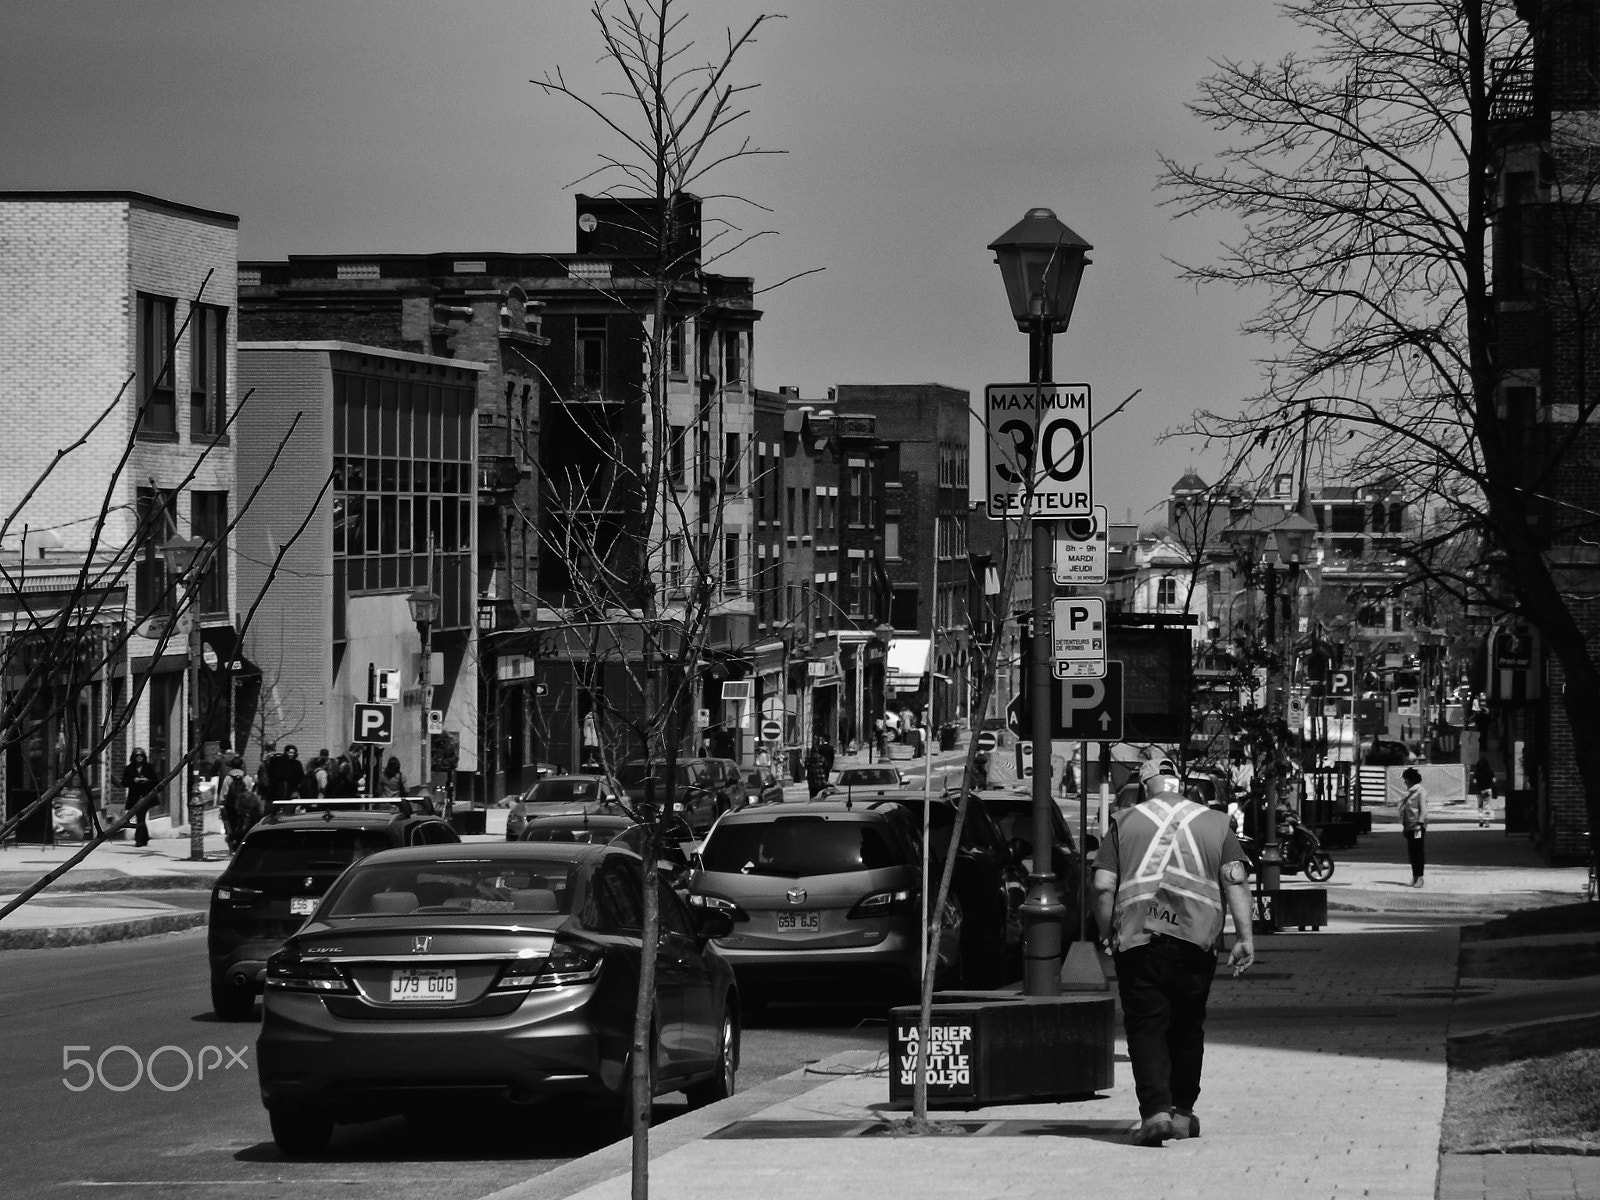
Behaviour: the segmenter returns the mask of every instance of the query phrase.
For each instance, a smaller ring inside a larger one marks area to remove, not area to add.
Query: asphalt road
[[[219,1022],[210,1013],[203,930],[62,951],[7,951],[0,955],[0,1124],[5,1133],[5,1169],[0,1191],[8,1200],[52,1200],[129,1195],[142,1199],[391,1200],[468,1200],[540,1174],[603,1145],[576,1114],[534,1108],[497,1119],[448,1117],[418,1126],[400,1118],[339,1129],[327,1155],[317,1162],[285,1162],[272,1142],[255,1080],[254,1025]],[[753,1019],[744,1035],[741,1091],[843,1049],[880,1048],[886,1039],[882,1004],[776,1005]],[[681,1095],[657,1102],[657,1125],[686,1111]]]

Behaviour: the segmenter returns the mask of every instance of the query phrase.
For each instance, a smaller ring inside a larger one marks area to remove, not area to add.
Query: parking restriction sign
[[[1052,663],[1054,676],[1059,679],[1076,678],[1103,678],[1106,673],[1106,640],[1104,599],[1096,597],[1057,598],[1053,602],[1052,633]]]
[[[1091,445],[1092,422],[1089,385],[1025,384],[991,384],[984,390],[988,471],[987,514],[990,518],[1021,517],[1055,520],[1093,515]],[[1031,477],[1032,497],[1027,494]]]

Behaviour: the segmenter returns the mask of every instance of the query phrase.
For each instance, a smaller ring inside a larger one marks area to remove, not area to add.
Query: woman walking
[[[144,803],[159,777],[142,748],[135,748],[119,782],[126,792],[125,808],[135,811],[135,832],[134,845],[141,848],[148,845],[150,838],[146,817],[148,806]]]
[[[1422,777],[1416,769],[1408,767],[1402,774],[1402,780],[1407,784],[1407,790],[1400,801],[1399,812],[1413,876],[1411,887],[1422,888],[1425,864],[1425,842],[1427,793],[1422,784]]]

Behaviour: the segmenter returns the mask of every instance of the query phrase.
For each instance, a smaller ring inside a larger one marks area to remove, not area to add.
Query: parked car
[[[673,803],[676,811],[697,833],[706,830],[723,813],[744,806],[743,782],[732,760],[700,758],[677,760]],[[648,763],[642,759],[622,765],[618,772],[618,779],[634,812],[641,812],[646,802],[646,780],[655,778],[657,803],[665,801],[666,766],[664,762]]]
[[[621,785],[606,776],[597,774],[555,775],[542,778],[522,794],[509,798],[505,839],[512,841],[520,840],[525,823],[532,817],[586,811],[598,812],[616,808],[626,793]]]
[[[956,796],[933,795],[928,802],[927,821],[930,859],[940,871],[948,854],[956,854],[951,890],[963,909],[961,957],[966,978],[981,986],[999,986],[1021,960],[1022,940],[1020,906],[1026,894],[1026,873],[983,799],[970,798],[965,821],[958,835],[955,830]],[[924,799],[920,792],[908,791],[871,798],[871,810],[898,811],[907,831],[920,844],[924,825]]]
[[[1395,766],[1406,765],[1414,761],[1415,757],[1404,743],[1396,740],[1380,738],[1375,738],[1372,743],[1364,748],[1362,754],[1362,764],[1372,766]]]
[[[318,801],[277,807],[250,830],[211,890],[207,939],[212,1007],[222,1020],[240,1020],[250,1016],[265,979],[267,960],[306,920],[330,885],[350,864],[374,852],[397,847],[458,843],[460,838],[450,825],[410,800]]]
[[[630,817],[620,813],[592,814],[585,812],[531,818],[526,824],[521,840],[536,842],[557,842],[624,846],[643,855],[645,829]],[[658,859],[658,869],[666,876],[673,887],[681,889],[687,887],[690,865],[684,845],[695,840],[686,823],[676,818],[668,818]]]
[[[594,1102],[619,1136],[630,1108],[632,1031],[641,958],[642,866],[637,855],[619,846],[526,842],[510,845],[431,846],[372,854],[355,865],[325,897],[311,918],[270,960],[257,1060],[259,1086],[275,1140],[285,1154],[302,1157],[325,1149],[335,1125],[408,1112],[427,1114],[474,1104],[561,1098]],[[662,881],[659,893],[662,929],[656,953],[655,1027],[648,1064],[652,1095],[684,1090],[695,1105],[733,1094],[740,1053],[740,1007],[732,973],[713,941],[732,927],[725,913],[691,909]]]
[[[1051,869],[1056,878],[1058,895],[1064,910],[1062,921],[1062,944],[1063,950],[1079,937],[1083,861],[1065,817],[1059,806],[1052,802],[1049,806],[1052,832]],[[1029,795],[1017,792],[984,792],[980,802],[994,818],[1007,845],[1011,847],[1025,875],[1032,873],[1032,801]]]
[[[780,994],[812,994],[819,990],[886,991],[899,998],[914,996],[920,979],[919,931],[924,901],[917,845],[900,814],[818,800],[750,808],[722,817],[691,862],[690,905],[729,916],[733,927],[718,943],[734,970],[748,1006]],[[948,912],[938,941],[938,971],[950,984],[960,980],[961,912],[958,904]]]
[[[909,786],[902,773],[896,768],[885,766],[858,766],[845,768],[837,772],[832,781],[818,794],[817,799],[828,797],[854,799],[870,798],[905,791]]]
[[[784,791],[775,774],[769,767],[747,767],[742,771],[746,804],[781,802],[784,798]]]

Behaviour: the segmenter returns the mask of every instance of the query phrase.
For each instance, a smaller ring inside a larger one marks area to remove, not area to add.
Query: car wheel
[[[1307,857],[1304,868],[1304,872],[1308,880],[1315,882],[1323,882],[1330,878],[1334,871],[1334,861],[1328,852],[1317,851]]]
[[[699,1108],[726,1099],[735,1093],[740,1053],[740,1031],[736,1013],[731,1004],[724,1007],[719,1038],[719,1054],[716,1073],[712,1077],[684,1089],[691,1108]]]
[[[253,987],[230,984],[224,976],[213,973],[210,982],[212,1007],[217,1017],[224,1021],[241,1021],[249,1019],[253,1014],[255,999]]]
[[[297,1158],[319,1154],[327,1148],[333,1129],[332,1119],[325,1113],[305,1106],[279,1103],[269,1107],[269,1119],[274,1141],[286,1157]]]

